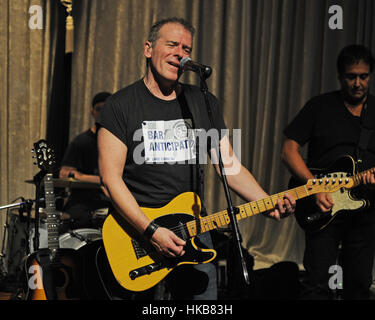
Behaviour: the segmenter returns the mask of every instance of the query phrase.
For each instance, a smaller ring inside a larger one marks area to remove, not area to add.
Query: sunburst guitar
[[[227,210],[201,217],[201,201],[195,193],[187,192],[179,195],[162,208],[141,208],[147,217],[162,227],[167,228],[186,241],[185,254],[178,258],[167,258],[156,252],[155,248],[127,223],[124,218],[115,212],[109,215],[105,220],[102,231],[104,246],[113,274],[120,285],[129,291],[144,291],[156,285],[168,275],[175,268],[184,264],[194,264],[207,263],[216,258],[216,250],[201,247],[197,245],[196,236],[215,229],[224,227],[231,223]],[[340,180],[332,178],[326,178],[323,183],[315,179],[308,180],[307,184],[258,200],[238,206],[236,216],[237,221],[274,209],[279,198],[283,201],[286,192],[298,200],[320,192],[335,192],[342,188],[349,189],[355,185],[355,181],[351,178]]]
[[[38,166],[45,174],[43,178],[46,208],[47,220],[48,248],[41,248],[25,257],[23,261],[24,281],[24,300],[74,300],[80,297],[79,283],[77,280],[77,266],[79,263],[77,253],[72,249],[63,249],[59,248],[59,233],[58,229],[59,221],[59,217],[56,213],[53,178],[52,172],[55,164],[54,152],[47,144],[46,140],[40,140],[34,144],[34,149]]]

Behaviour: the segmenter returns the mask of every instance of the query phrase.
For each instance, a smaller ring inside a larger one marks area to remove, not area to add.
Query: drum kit
[[[18,198],[19,202],[9,204],[4,206],[0,206],[0,210],[6,210],[6,220],[4,225],[0,258],[0,274],[2,277],[11,276],[15,277],[20,270],[23,258],[29,254],[39,249],[48,247],[48,237],[46,224],[46,210],[43,206],[43,198],[39,196],[39,201],[31,200],[26,200],[23,198]],[[108,213],[108,208],[101,208],[92,212],[91,216],[96,229],[90,228],[84,228],[72,230],[59,234],[59,240],[60,248],[66,248],[78,250],[91,243],[102,238],[101,231],[101,227]],[[83,182],[72,178],[64,179],[53,178],[53,183],[55,188],[68,189],[97,189],[101,186],[95,183]],[[70,220],[70,215],[62,211],[56,211],[61,224],[63,224]],[[56,198],[56,202],[67,197],[67,193],[64,191],[62,196]],[[34,183],[34,180],[26,180],[25,183]]]

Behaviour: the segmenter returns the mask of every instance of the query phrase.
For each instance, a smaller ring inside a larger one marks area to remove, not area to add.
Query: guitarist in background
[[[341,90],[320,95],[311,99],[286,128],[284,132],[286,138],[282,150],[282,158],[292,174],[302,182],[314,177],[309,168],[326,168],[339,158],[345,155],[349,155],[356,159],[363,159],[358,164],[358,172],[375,167],[375,134],[373,133],[375,125],[375,97],[369,93],[370,76],[374,66],[374,59],[369,49],[361,45],[351,45],[344,48],[340,53],[337,60],[338,79],[341,85]],[[327,299],[332,298],[332,292],[329,288],[330,267],[339,264],[343,269],[343,299],[368,299],[372,278],[375,244],[375,211],[373,202],[375,198],[375,178],[373,173],[364,175],[362,183],[362,192],[361,197],[366,197],[371,203],[370,207],[360,212],[348,212],[338,213],[337,217],[323,229],[312,233],[306,232],[306,244],[304,256],[304,265],[308,275],[310,289],[306,298],[315,299]],[[319,193],[314,196],[317,209],[328,214],[334,205],[331,195],[327,193]],[[363,127],[369,128],[366,144],[358,148],[360,137]],[[308,142],[308,151],[306,164],[301,156],[300,148]],[[341,243],[341,252],[339,256],[339,247]],[[337,263],[338,255],[340,259]]]
[[[155,23],[144,46],[147,68],[145,77],[112,95],[107,101],[98,121],[99,168],[104,188],[108,193],[116,210],[125,219],[156,248],[159,253],[168,257],[179,257],[184,255],[185,241],[168,229],[159,226],[149,220],[139,207],[162,207],[182,192],[192,191],[197,192],[202,199],[203,192],[198,191],[202,181],[197,183],[199,173],[198,166],[188,161],[192,159],[191,143],[184,143],[189,137],[188,128],[202,128],[208,131],[210,126],[202,93],[199,88],[178,83],[180,73],[179,64],[181,59],[191,55],[194,29],[187,21],[177,18],[168,18]],[[211,263],[180,266],[169,275],[173,277],[180,273],[180,278],[169,279],[167,283],[174,299],[217,299],[216,276],[216,267]],[[228,183],[230,187],[248,201],[267,197],[267,193],[260,187],[249,171],[239,164],[239,160],[233,155],[231,160],[240,166],[237,175],[228,175]],[[278,199],[277,208],[268,214],[277,219],[286,212],[291,214],[294,210],[295,200],[287,194],[284,204]],[[216,98],[209,94],[217,131],[226,127]],[[228,137],[224,135],[220,141],[224,164],[229,164],[228,158],[233,152]],[[212,241],[208,232],[199,236],[199,240],[212,249]],[[175,153],[168,149],[169,142],[174,140]],[[164,157],[165,161],[160,161],[159,157]]]

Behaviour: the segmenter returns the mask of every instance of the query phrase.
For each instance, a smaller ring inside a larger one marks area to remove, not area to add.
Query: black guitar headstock
[[[49,173],[52,173],[54,168],[56,164],[55,155],[53,149],[49,147],[46,140],[42,139],[33,144],[35,148],[31,151],[35,153],[34,159],[35,158],[37,162],[34,164],[37,164],[40,169],[45,171]]]

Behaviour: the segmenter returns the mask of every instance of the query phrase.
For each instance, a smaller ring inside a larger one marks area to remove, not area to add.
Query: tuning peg
[[[31,153],[35,153],[35,149],[31,149]]]

